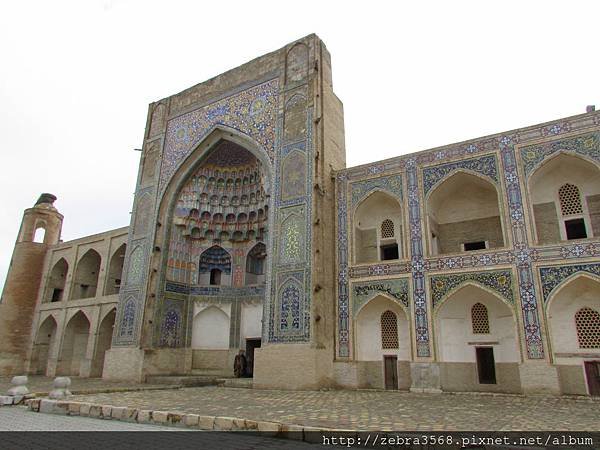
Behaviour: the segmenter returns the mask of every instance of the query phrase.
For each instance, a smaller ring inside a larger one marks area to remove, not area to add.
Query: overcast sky
[[[373,1],[200,1],[94,0],[21,2],[5,0],[0,7],[0,110],[1,156],[0,287],[4,281],[23,210],[32,206],[42,191],[58,195],[55,205],[64,216],[63,239],[67,240],[128,225],[140,153],[132,150],[141,147],[148,103],[178,92],[313,32],[323,39],[332,55],[334,90],[344,103],[348,167],[359,164],[585,112],[586,104],[600,104],[598,34],[600,2],[588,1]]]

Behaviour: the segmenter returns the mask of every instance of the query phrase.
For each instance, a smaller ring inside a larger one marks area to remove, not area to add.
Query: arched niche
[[[74,281],[73,285],[71,298],[72,300],[79,299],[91,298],[96,296],[99,275],[101,263],[101,258],[99,253],[93,249],[89,249],[78,262],[75,271]]]
[[[219,246],[216,245],[204,251],[200,256],[199,261],[199,273],[198,284],[203,285],[231,285],[231,256],[226,250]]]
[[[193,320],[192,337],[192,348],[197,349],[202,349],[223,350],[229,348],[230,322],[229,316],[221,309],[215,306],[209,306],[196,314]]]
[[[49,275],[47,283],[45,302],[57,302],[62,301],[64,297],[64,293],[68,271],[68,262],[62,257],[53,267]]]
[[[158,238],[166,239],[167,257],[165,263],[167,280],[210,286],[212,272],[212,283],[224,285],[243,285],[244,259],[235,262],[242,267],[213,267],[206,271],[198,272],[200,255],[212,246],[219,246],[232,255],[246,255],[260,240],[268,247],[270,241],[268,236],[269,218],[264,212],[270,207],[271,164],[266,153],[251,140],[235,131],[216,130],[203,140],[171,178],[160,204],[159,219],[170,210],[172,215],[166,219],[168,233]],[[231,276],[235,269],[240,274],[234,281]]]
[[[123,267],[126,251],[126,244],[122,244],[112,255],[109,264],[109,268],[107,276],[104,295],[111,295],[118,294],[120,290],[122,279]]]
[[[542,163],[529,177],[528,186],[531,211],[535,224],[535,232],[536,242],[541,245],[555,243],[566,240],[600,236],[600,168],[595,164],[581,156],[574,154],[561,152]]]
[[[79,376],[86,361],[86,356],[90,330],[90,321],[82,311],[79,311],[70,318],[65,328],[57,369],[57,374],[66,375]]]
[[[261,284],[265,282],[266,261],[267,256],[266,247],[264,244],[259,242],[253,247],[249,251],[246,258],[246,266],[245,283],[246,285]]]
[[[49,315],[42,323],[39,327],[32,350],[31,367],[35,372],[33,373],[40,375],[46,375],[47,373],[49,357],[55,352],[57,329],[57,323],[55,319],[52,315]]]
[[[395,302],[382,295],[378,295],[366,303],[355,316],[355,359],[359,361],[382,361],[385,355],[395,355],[399,361],[411,361],[411,348],[410,325],[407,315],[402,308]],[[388,345],[384,345],[384,333],[391,331],[382,326],[382,316],[384,320],[390,313],[394,314],[396,325],[397,348],[392,348]]]
[[[521,360],[518,339],[517,320],[513,307],[496,294],[475,284],[467,283],[448,295],[439,305],[434,313],[434,333],[438,359],[441,365],[442,380],[442,388],[448,390],[486,390],[508,392],[519,392],[521,388],[519,380],[519,364]]]
[[[505,247],[505,241],[501,213],[499,192],[494,184],[480,176],[461,170],[454,173],[436,185],[432,191],[428,194],[426,202],[429,251],[431,255],[439,255]]]
[[[90,376],[95,377],[101,377],[103,373],[105,354],[108,349],[110,349],[116,315],[116,308],[112,308],[109,312],[105,314],[100,323],[97,334],[91,373]]]
[[[398,201],[392,196],[382,191],[375,191],[362,201],[355,209],[353,222],[354,226],[353,232],[354,236],[354,260],[356,264],[367,263],[388,260],[404,259],[402,216],[402,209]]]
[[[584,308],[588,308],[600,312],[600,278],[584,273],[580,273],[570,278],[557,288],[548,301],[546,310],[548,319],[553,353],[559,359],[561,364],[580,364],[581,360],[559,355],[596,352],[600,351],[600,347],[594,350],[580,345],[576,318],[576,314]],[[600,327],[600,323],[595,326]]]

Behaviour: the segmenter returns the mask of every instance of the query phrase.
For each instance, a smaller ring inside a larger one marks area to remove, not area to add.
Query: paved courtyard
[[[589,399],[577,399],[549,397],[496,396],[471,394],[423,394],[383,391],[293,391],[261,390],[213,387],[199,387],[173,390],[139,391],[74,396],[72,400],[127,407],[215,416],[235,417],[256,420],[272,421],[290,424],[341,429],[366,430],[453,430],[460,431],[493,430],[504,431],[545,430],[600,431],[600,401]]]

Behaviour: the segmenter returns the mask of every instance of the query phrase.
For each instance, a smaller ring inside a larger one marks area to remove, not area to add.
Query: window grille
[[[488,312],[486,306],[480,303],[475,303],[471,310],[472,326],[473,334],[489,334],[490,332]]]
[[[381,227],[381,237],[384,238],[390,238],[394,237],[394,225],[393,221],[389,219],[386,219],[382,222]]]
[[[398,338],[397,319],[396,314],[389,310],[386,310],[381,316],[381,327],[382,349],[398,349]]]
[[[560,187],[559,192],[559,198],[562,214],[564,216],[579,214],[583,214],[583,209],[579,190],[577,186],[568,183]]]
[[[581,348],[600,348],[600,313],[588,307],[584,307],[575,314],[575,320],[579,346]]]

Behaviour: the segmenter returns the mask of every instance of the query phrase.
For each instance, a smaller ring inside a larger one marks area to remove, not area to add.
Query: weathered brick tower
[[[63,217],[52,204],[57,198],[51,194],[42,194],[33,208],[25,210],[0,302],[0,375],[10,375],[23,372],[27,354],[31,346],[31,330],[33,319],[33,315],[42,279],[44,261],[48,249],[58,243],[60,238]]]

